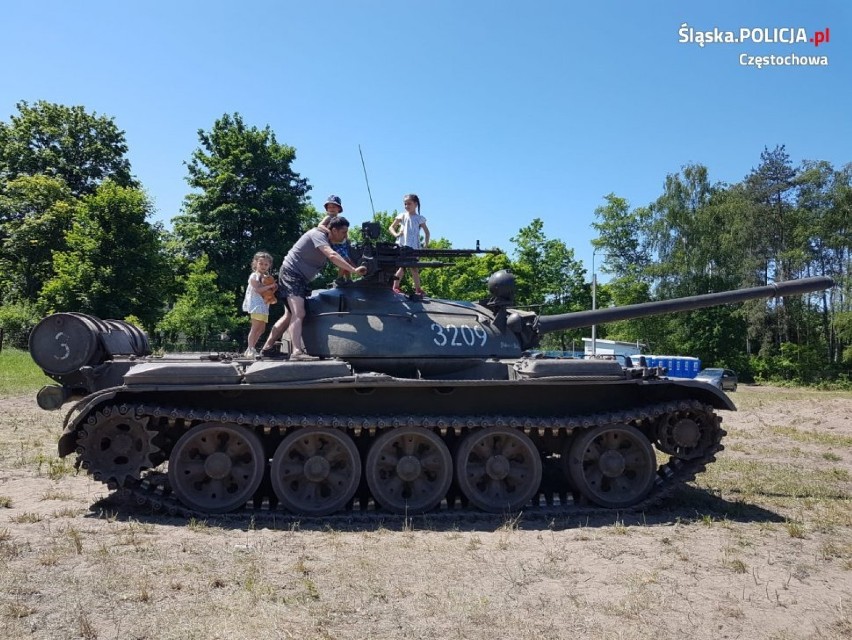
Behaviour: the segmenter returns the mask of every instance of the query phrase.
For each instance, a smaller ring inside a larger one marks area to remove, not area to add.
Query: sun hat
[[[327,212],[327,205],[334,204],[340,207],[342,213],[343,210],[342,202],[340,197],[336,195],[330,195],[324,204],[324,208],[325,208]]]

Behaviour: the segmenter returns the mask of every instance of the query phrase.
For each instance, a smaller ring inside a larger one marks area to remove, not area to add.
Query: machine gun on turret
[[[378,286],[389,287],[393,284],[395,272],[400,268],[425,268],[450,266],[453,262],[441,261],[423,261],[422,258],[449,258],[468,257],[479,254],[499,254],[503,252],[498,249],[481,250],[478,241],[475,249],[414,249],[392,243],[378,241],[381,229],[378,222],[363,222],[361,230],[363,239],[361,244],[352,248],[351,254],[356,263],[367,267],[367,275],[359,282],[374,284]]]

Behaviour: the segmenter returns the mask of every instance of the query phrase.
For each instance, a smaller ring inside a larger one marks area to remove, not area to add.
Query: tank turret
[[[543,334],[555,331],[589,326],[620,320],[685,311],[754,299],[805,293],[830,287],[834,283],[830,277],[817,277],[757,287],[626,306],[542,317],[527,310],[514,309],[516,284],[512,272],[504,270],[494,273],[488,280],[489,298],[478,303],[453,301],[395,294],[392,290],[394,274],[399,267],[441,267],[447,262],[427,262],[424,258],[446,258],[487,253],[478,247],[474,250],[412,249],[393,244],[375,242],[379,226],[366,222],[362,228],[363,244],[355,253],[369,270],[362,280],[315,293],[308,301],[304,337],[308,352],[323,357],[341,357],[359,370],[374,370],[402,376],[456,374],[467,369],[478,369],[483,360],[517,358],[525,351],[537,347]]]
[[[54,314],[40,321],[30,336],[30,353],[37,364],[59,384],[39,391],[39,406],[53,410],[76,398],[58,445],[60,456],[77,455],[77,463],[97,480],[132,493],[137,503],[194,516],[233,512],[256,518],[265,514],[323,517],[338,512],[415,514],[437,509],[456,514],[475,509],[504,514],[524,508],[549,517],[597,509],[645,509],[664,499],[671,490],[695,477],[723,449],[721,419],[715,411],[736,409],[727,394],[701,381],[666,378],[661,368],[622,365],[612,361],[533,357],[527,353],[547,332],[766,297],[806,293],[832,286],[831,278],[815,278],[673,300],[550,316],[516,308],[514,275],[504,270],[489,277],[489,298],[475,303],[393,293],[394,274],[400,266],[441,267],[447,258],[477,254],[482,250],[409,249],[378,241],[378,226],[369,222],[362,227],[364,242],[351,253],[367,270],[367,277],[313,293],[307,301],[303,335],[309,353],[320,356],[318,361],[251,359],[234,354],[178,353],[152,356],[144,333],[123,322],[70,313]]]

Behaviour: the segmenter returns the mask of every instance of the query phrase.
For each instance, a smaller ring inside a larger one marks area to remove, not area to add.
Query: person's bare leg
[[[396,280],[393,284],[393,289],[397,291],[400,289],[401,283],[405,273],[405,267],[401,267],[396,271],[395,276]]]
[[[302,337],[302,325],[305,314],[305,299],[298,296],[290,296],[286,299],[292,312],[292,317],[290,321],[290,334],[293,352],[305,352],[305,348]]]
[[[419,273],[419,269],[415,268],[410,268],[410,270],[416,293],[422,293],[422,289],[420,277]]]
[[[285,304],[285,310],[284,314],[273,326],[268,337],[263,346],[262,349],[269,349],[273,348],[275,343],[280,339],[289,326],[291,319],[291,313],[287,305]]]
[[[248,339],[248,349],[255,349],[257,342],[264,330],[266,323],[261,320],[251,319],[251,327]]]

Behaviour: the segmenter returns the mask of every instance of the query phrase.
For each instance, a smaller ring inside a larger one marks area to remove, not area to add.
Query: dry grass
[[[852,632],[852,453],[852,395],[742,388],[733,399],[750,410],[725,415],[728,448],[693,486],[680,489],[665,506],[644,514],[614,513],[605,517],[537,521],[528,514],[447,522],[437,518],[391,518],[370,527],[297,523],[276,529],[265,523],[173,519],[140,511],[114,497],[54,454],[62,416],[37,411],[30,399],[3,399],[0,421],[0,637],[54,639],[172,638],[183,640],[248,637],[260,640],[287,638],[562,638],[578,635],[587,638],[848,638]]]

